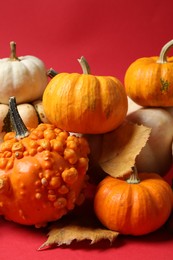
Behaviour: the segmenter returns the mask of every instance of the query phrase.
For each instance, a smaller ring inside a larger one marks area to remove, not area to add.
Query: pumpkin
[[[16,42],[10,42],[11,54],[9,58],[4,58],[0,59],[0,84],[1,88],[0,95],[0,103],[7,104],[10,96],[15,96],[17,103],[21,103],[30,102],[35,100],[41,98],[44,90],[48,82],[48,78],[46,72],[45,64],[39,58],[30,55],[18,57],[16,55]]]
[[[64,215],[73,209],[77,205],[83,202],[84,198],[84,189],[87,182],[87,177],[86,173],[88,166],[88,159],[89,147],[87,141],[81,137],[72,136],[67,132],[55,127],[54,125],[43,123],[32,129],[27,129],[22,120],[17,110],[15,98],[11,96],[10,101],[10,112],[11,120],[16,132],[9,132],[4,137],[4,142],[0,144],[0,215],[3,215],[6,219],[20,224],[29,225],[34,225],[37,227],[45,226],[48,222],[60,219]]]
[[[159,56],[147,57],[140,58],[133,62],[128,68],[125,74],[124,82],[127,95],[136,103],[141,106],[164,107],[173,106],[173,57],[167,57],[168,50],[173,46],[173,39],[163,46]]]
[[[49,123],[49,122],[45,114],[43,106],[42,100],[38,99],[40,100],[37,100],[33,102],[32,103],[33,106],[35,110],[36,111],[39,118],[39,121],[45,123]],[[25,120],[24,123],[26,126]],[[19,113],[20,115],[20,112]]]
[[[125,120],[135,123],[139,125],[143,125],[151,128],[151,133],[149,138],[147,142],[136,159],[136,165],[139,172],[155,172],[161,175],[165,175],[171,167],[172,163],[172,153],[173,131],[173,116],[167,110],[163,108],[149,107],[143,107],[139,108],[128,98],[129,104],[128,108],[128,113]]]
[[[79,61],[83,70],[83,74],[75,73],[60,73],[53,77],[48,84],[43,94],[43,105],[46,116],[50,122],[60,128],[70,132],[94,134],[107,132],[112,130],[119,126],[125,118],[127,111],[127,96],[124,88],[121,82],[117,78],[109,76],[95,76],[90,74],[89,65],[83,56]]]
[[[141,108],[143,107],[141,106],[140,106],[133,101],[132,100],[132,99],[128,97],[128,107],[127,116],[133,112]]]
[[[168,183],[155,173],[138,173],[135,169],[127,180],[123,178],[120,179],[107,176],[98,184],[94,200],[94,208],[96,215],[102,224],[109,229],[120,232],[121,234],[142,235],[155,231],[159,228],[166,222],[170,215],[173,207],[173,193],[171,188]]]
[[[33,128],[37,127],[39,123],[43,122],[44,123],[49,123],[45,115],[42,103],[42,100],[37,100],[32,103],[26,103],[18,104],[17,107],[19,113],[25,125],[29,128]],[[3,140],[3,136],[5,135],[5,133],[11,130],[9,114],[9,106],[6,104],[0,104],[0,142],[4,141]]]

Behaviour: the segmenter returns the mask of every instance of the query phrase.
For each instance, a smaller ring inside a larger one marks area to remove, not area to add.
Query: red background
[[[53,67],[60,72],[82,72],[76,59],[83,55],[87,59],[90,64],[92,73],[99,75],[114,75],[123,81],[125,71],[131,62],[140,57],[156,55],[159,55],[162,46],[167,42],[173,38],[172,27],[172,0],[144,0],[140,1],[134,0],[66,0],[30,0],[25,1],[6,0],[1,2],[0,29],[0,58],[9,56],[9,42],[12,40],[17,42],[17,55],[34,55],[42,59],[48,68]]]
[[[9,42],[13,40],[17,42],[17,56],[33,55],[38,57],[44,61],[47,68],[52,67],[59,72],[82,72],[76,59],[83,55],[88,60],[93,74],[102,75],[112,75],[117,77],[123,82],[125,72],[127,68],[135,59],[146,56],[159,55],[162,46],[167,42],[173,38],[172,21],[172,0],[140,0],[86,0],[32,0],[22,1],[7,0],[1,1],[0,10],[0,58],[9,57]],[[12,223],[8,223],[0,218],[0,259],[3,260],[7,259],[11,260],[60,259],[70,260],[87,259],[90,257],[97,259],[130,259],[150,259],[157,258],[158,260],[167,259],[173,259],[173,245],[172,236],[162,229],[155,233],[141,238],[126,237],[122,237],[115,242],[113,246],[109,248],[106,244],[102,244],[90,247],[87,243],[84,243],[66,248],[60,248],[39,252],[36,250],[46,239],[45,233],[41,230],[36,230],[32,228],[26,228]],[[172,173],[168,176],[172,178]]]

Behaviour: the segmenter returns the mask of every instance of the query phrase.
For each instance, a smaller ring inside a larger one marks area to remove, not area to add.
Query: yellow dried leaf
[[[138,125],[127,121],[125,121],[120,127],[111,132],[105,134],[93,136],[89,136],[87,137],[91,147],[91,154],[94,159],[100,166],[105,172],[113,177],[120,177],[130,172],[132,167],[135,165],[135,161],[137,156],[141,151],[144,146],[145,146],[147,142],[151,132],[151,128],[142,125]]]
[[[146,144],[151,132],[151,129],[145,126],[141,125],[133,124],[129,122],[126,122],[114,131],[110,133],[104,135],[102,146],[103,144],[102,152],[99,161],[100,166],[105,172],[114,177],[119,177],[131,171],[131,169],[135,164],[136,156],[140,153],[142,149]]]
[[[47,240],[39,249],[40,250],[51,246],[52,245],[60,246],[63,245],[70,245],[75,239],[78,243],[79,242],[83,240],[90,240],[92,244],[96,243],[101,240],[106,239],[107,239],[112,243],[117,236],[118,236],[118,232],[113,231],[104,229],[80,226],[79,223],[70,224],[66,225],[66,224],[59,223],[49,232],[49,236]]]
[[[93,201],[87,200],[79,209],[73,212],[69,215],[64,217],[56,222],[51,228],[48,234],[48,238],[46,242],[42,244],[39,250],[51,247],[52,246],[70,245],[74,241],[79,242],[85,240],[89,240],[91,245],[92,244],[96,243],[104,239],[109,240],[111,244],[115,240],[119,233],[114,231],[109,230],[103,227],[102,226],[96,217],[94,213],[92,205]]]

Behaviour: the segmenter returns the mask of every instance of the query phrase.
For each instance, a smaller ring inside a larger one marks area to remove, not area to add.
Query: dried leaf
[[[87,136],[91,149],[91,154],[94,161],[98,163],[104,172],[114,177],[120,177],[131,171],[131,169],[135,164],[136,157],[140,153],[142,149],[146,144],[151,132],[151,128],[142,125],[138,125],[130,122],[126,120],[120,127],[111,132],[105,134],[99,135],[93,135]]]
[[[110,175],[114,177],[119,177],[131,171],[131,169],[135,164],[136,156],[140,153],[142,149],[146,144],[151,132],[151,129],[145,126],[141,125],[134,124],[127,121],[114,131],[110,133],[105,134],[103,138],[102,148],[102,152],[99,161],[101,168]]]
[[[56,222],[53,226],[52,225],[49,234],[48,232],[48,237],[47,241],[40,246],[39,250],[40,250],[54,246],[69,245],[74,241],[79,242],[85,240],[89,240],[91,245],[92,244],[93,244],[105,239],[109,240],[111,244],[112,243],[118,235],[120,233],[113,231],[109,230],[103,227],[102,226],[94,214],[92,207],[92,202],[89,200],[87,200],[82,207],[78,209],[79,210],[73,212],[69,215],[64,217],[60,220]]]
[[[80,226],[79,223],[69,224],[67,226],[67,223],[62,224],[62,222],[61,222],[49,232],[49,236],[47,240],[39,249],[40,250],[48,247],[52,245],[56,245],[58,246],[65,245],[69,245],[75,240],[78,242],[84,240],[90,240],[92,244],[96,243],[101,240],[106,239],[107,239],[112,243],[117,236],[118,236],[118,232],[113,231],[104,229]]]

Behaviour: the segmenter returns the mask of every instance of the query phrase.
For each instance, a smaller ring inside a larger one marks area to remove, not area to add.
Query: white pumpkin
[[[29,128],[36,128],[38,126],[39,122],[39,118],[37,112],[34,107],[34,106],[28,103],[25,103],[17,105],[17,108],[20,115],[26,127],[27,126]]]
[[[17,104],[22,103],[31,102],[37,99],[41,98],[48,81],[45,65],[40,59],[34,56],[29,56],[31,55],[18,57],[16,55],[16,45],[14,41],[10,43],[11,50],[11,54],[9,58],[4,58],[0,59],[0,89],[1,87],[0,96],[0,103],[8,104],[10,96],[15,96]]]
[[[151,134],[148,141],[146,145],[136,159],[136,163],[137,167],[140,172],[156,172],[162,175],[166,174],[172,164],[172,153],[173,131],[173,117],[168,109],[161,108],[147,108],[141,107],[137,105],[132,101],[128,98],[129,104],[129,110],[126,119],[134,123],[141,125],[147,126],[151,128]]]
[[[127,115],[141,108],[143,108],[137,104],[128,97],[128,108]]]
[[[32,103],[32,104],[37,112],[40,120],[42,123],[50,123],[47,118],[45,114],[43,105],[42,100],[37,100]]]
[[[0,133],[3,132],[4,122],[5,116],[6,118],[9,109],[8,105],[4,104],[0,104]]]

